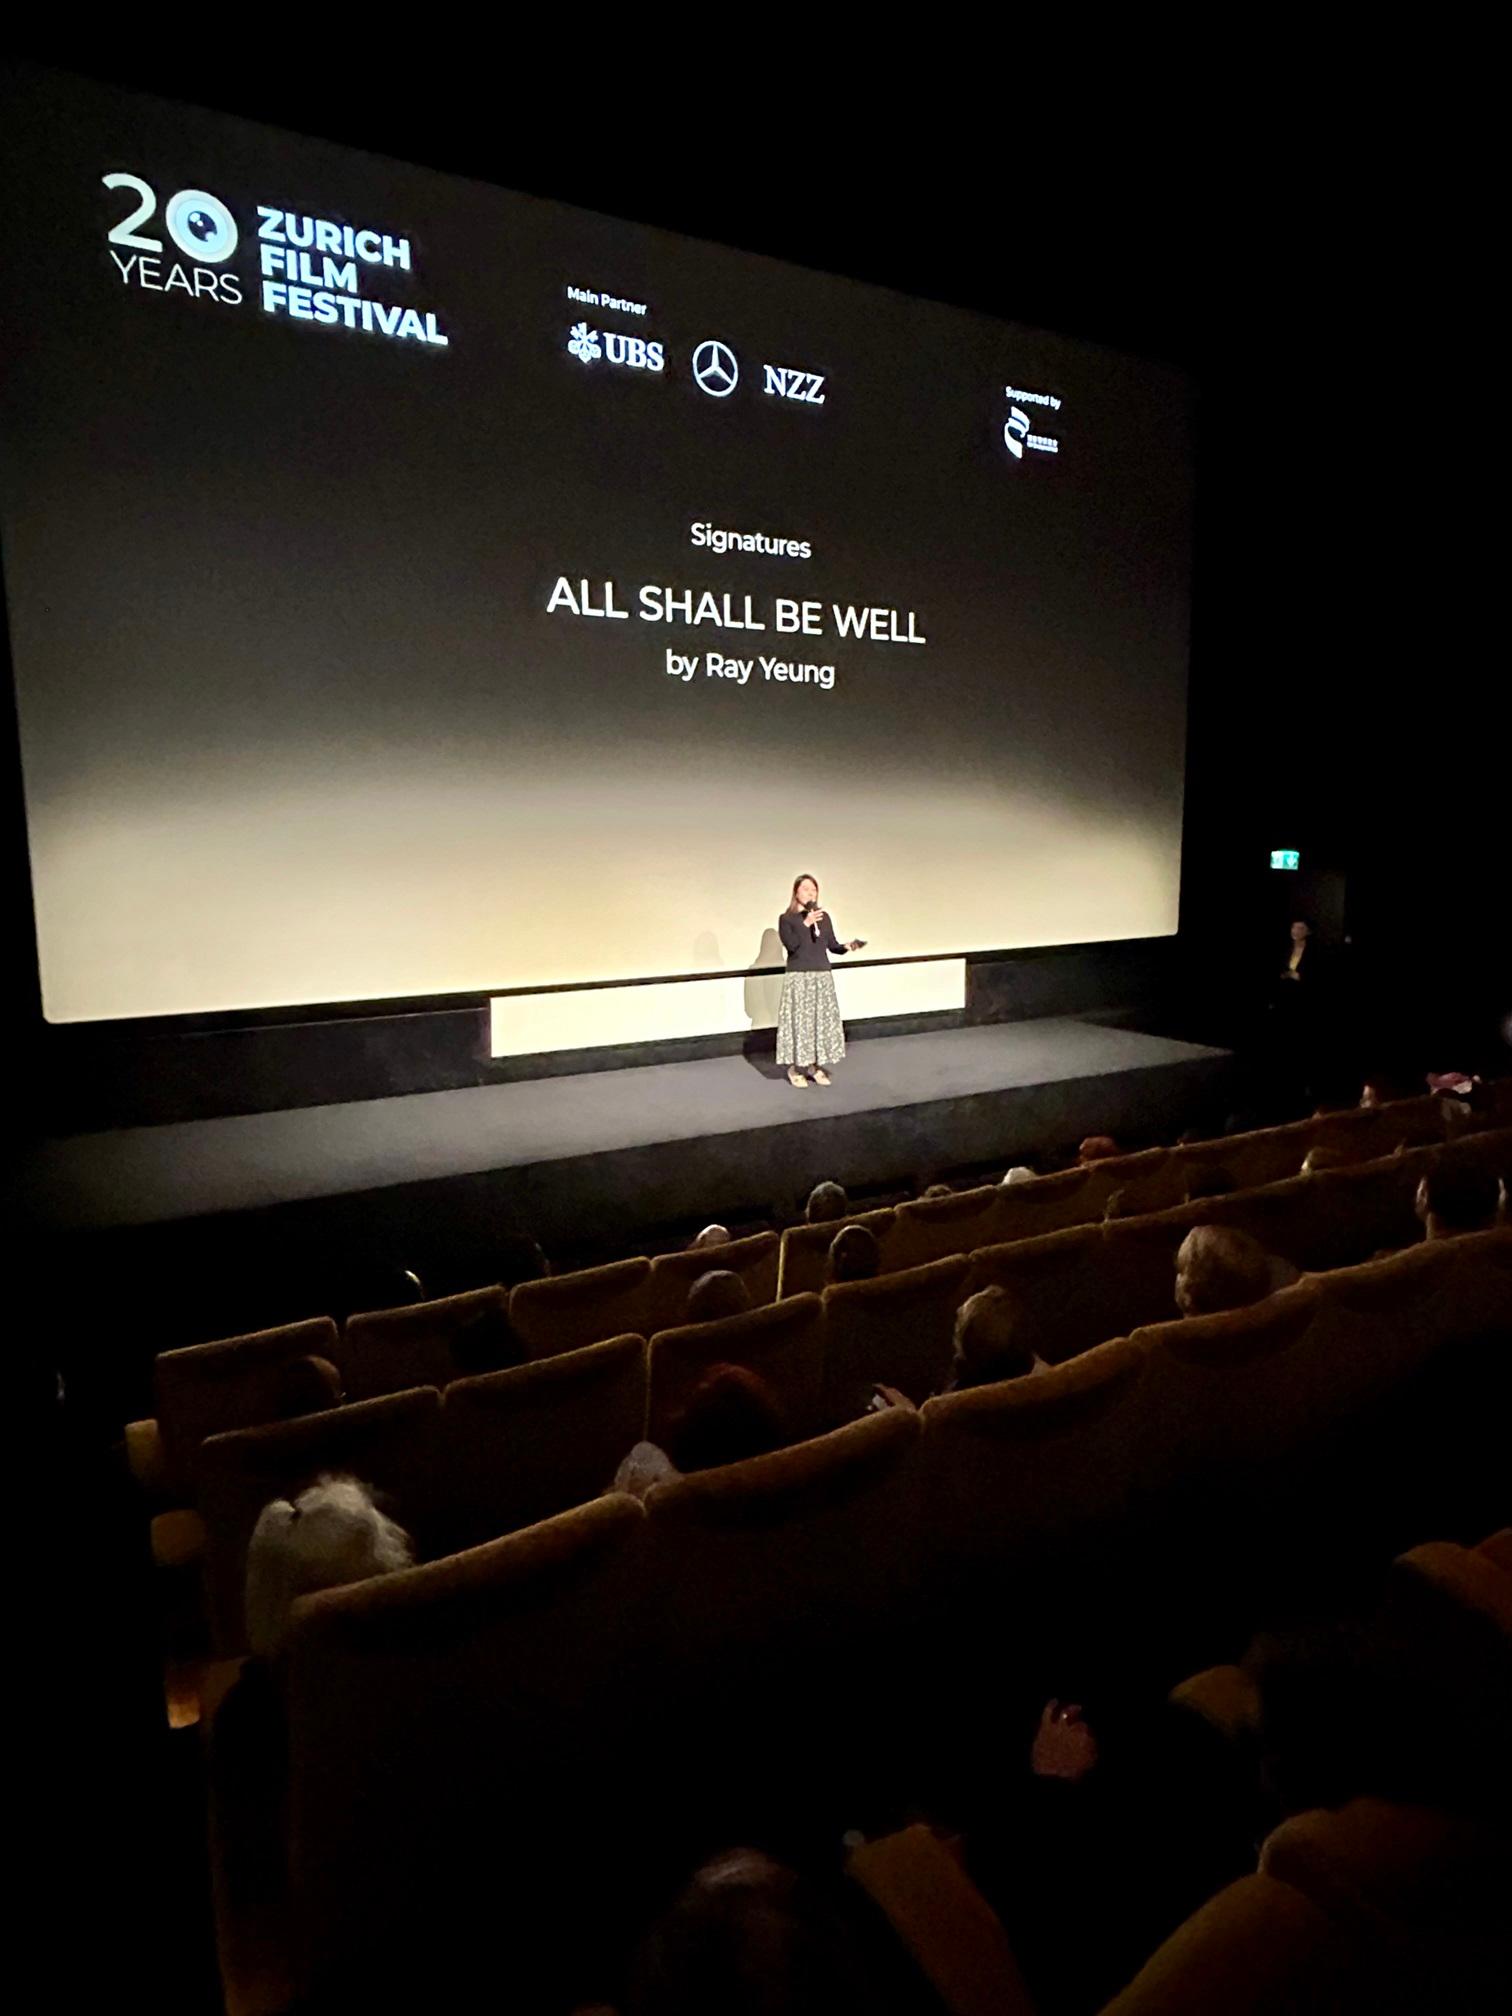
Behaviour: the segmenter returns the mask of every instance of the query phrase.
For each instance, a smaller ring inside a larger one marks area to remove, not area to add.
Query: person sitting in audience
[[[1030,1342],[1024,1313],[1009,1291],[998,1284],[980,1290],[962,1304],[956,1316],[951,1377],[944,1391],[954,1392],[1038,1373],[1050,1369]]]
[[[1424,1237],[1430,1240],[1446,1238],[1493,1227],[1498,1216],[1499,1188],[1496,1177],[1487,1171],[1441,1165],[1425,1174],[1418,1185],[1415,1202],[1416,1214],[1424,1226]]]
[[[730,1242],[731,1236],[729,1229],[721,1223],[711,1223],[703,1228],[690,1243],[690,1250],[701,1250],[722,1245]]]
[[[1318,1173],[1350,1166],[1351,1158],[1347,1151],[1325,1143],[1312,1146],[1302,1160],[1300,1173],[1309,1174]]]
[[[459,1376],[471,1376],[509,1368],[523,1363],[527,1355],[518,1340],[505,1309],[496,1303],[477,1308],[452,1335],[450,1343],[451,1356]]]
[[[686,1307],[686,1319],[689,1324],[715,1321],[748,1311],[751,1306],[749,1291],[745,1282],[739,1274],[730,1269],[712,1269],[697,1278],[689,1288]]]
[[[844,1217],[849,1209],[848,1195],[842,1185],[832,1181],[822,1181],[814,1186],[808,1197],[805,1209],[805,1222],[811,1225],[832,1222]]]
[[[875,1279],[880,1271],[881,1250],[878,1240],[868,1228],[858,1225],[850,1225],[841,1229],[830,1245],[826,1265],[826,1280],[832,1284]]]
[[[499,1284],[507,1288],[526,1282],[547,1277],[552,1269],[538,1241],[528,1234],[511,1234],[500,1241],[495,1254],[494,1277]]]
[[[1085,1165],[1116,1157],[1121,1153],[1118,1144],[1109,1134],[1099,1134],[1086,1137],[1080,1144],[1078,1150],[1078,1161]]]
[[[707,1370],[668,1429],[665,1449],[649,1441],[638,1442],[621,1464],[610,1489],[642,1497],[656,1484],[673,1481],[684,1474],[740,1461],[782,1448],[786,1438],[780,1405],[768,1384],[748,1368],[722,1363]]]
[[[1036,1174],[1035,1170],[1026,1164],[1019,1164],[1009,1168],[1005,1175],[1001,1180],[1003,1185],[1012,1185],[1023,1182],[1035,1180]]]
[[[275,1369],[270,1386],[267,1418],[271,1421],[289,1421],[314,1413],[339,1407],[344,1401],[344,1389],[339,1369],[329,1360],[314,1353],[290,1360]]]
[[[717,1855],[697,1871],[665,1915],[648,1931],[631,1963],[623,2016],[841,2016],[916,2016],[942,2008],[883,1922],[867,1907],[860,1892],[805,1876],[754,1848],[736,1848]]]
[[[247,1642],[254,1656],[269,1660],[282,1649],[294,1600],[304,1594],[378,1576],[413,1565],[413,1543],[403,1529],[378,1509],[371,1489],[351,1476],[325,1475],[293,1501],[277,1498],[262,1508],[248,1548],[245,1605]]]
[[[940,1182],[929,1184],[921,1193],[922,1199],[936,1199],[949,1197],[955,1194],[950,1184]]]
[[[1205,1315],[1251,1305],[1299,1278],[1297,1268],[1269,1253],[1249,1233],[1227,1226],[1198,1226],[1185,1235],[1177,1254],[1175,1300],[1182,1317]]]
[[[1129,1186],[1121,1186],[1109,1194],[1104,1206],[1103,1215],[1104,1223],[1138,1214],[1139,1207],[1137,1193]]]

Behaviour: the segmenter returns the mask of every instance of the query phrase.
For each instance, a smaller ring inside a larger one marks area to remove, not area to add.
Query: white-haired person
[[[227,1880],[256,1884],[276,1873],[283,1850],[287,1737],[276,1671],[287,1640],[293,1607],[299,1596],[395,1572],[414,1563],[411,1537],[379,1508],[369,1487],[348,1475],[324,1475],[293,1499],[279,1498],[262,1508],[249,1545],[244,1596],[246,1638],[251,1654],[215,1716],[210,1756],[224,1852],[241,1857]]]

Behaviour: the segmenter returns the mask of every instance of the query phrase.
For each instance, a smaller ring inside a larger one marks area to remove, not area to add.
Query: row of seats
[[[931,1256],[867,1282],[827,1290],[826,1394],[793,1394],[801,1421],[846,1419],[875,1380],[921,1398],[938,1388],[950,1360],[950,1319],[961,1300],[988,1284],[1013,1288],[1035,1326],[1034,1347],[1053,1363],[1170,1312],[1175,1252],[1194,1223],[1235,1225],[1302,1269],[1323,1270],[1406,1244],[1419,1234],[1413,1207],[1419,1179],[1439,1159],[1500,1170],[1512,1157],[1512,1133],[1504,1129],[1271,1184],[1257,1190]],[[351,1317],[342,1333],[329,1318],[162,1354],[155,1364],[157,1422],[134,1424],[128,1438],[157,1440],[167,1489],[185,1503],[198,1495],[196,1472],[206,1438],[270,1418],[269,1380],[292,1359],[311,1353],[337,1362],[352,1400],[454,1381],[456,1338],[479,1321],[505,1324],[533,1359],[547,1359],[619,1335],[649,1336],[680,1323],[688,1285],[709,1265],[710,1254],[694,1252],[623,1261],[573,1274]],[[790,1251],[811,1254],[837,1230],[824,1225],[775,1234],[759,1234],[717,1249],[717,1263],[742,1274],[756,1308],[769,1304]],[[1030,1185],[990,1189],[981,1208],[974,1193],[900,1207],[893,1220],[930,1209],[936,1238],[974,1239],[997,1223],[997,1205]]]
[[[716,1701],[731,1672],[764,1672],[767,1728],[742,1728],[736,1752],[846,1698],[859,1710],[872,1633],[906,1630],[920,1594],[965,1577],[975,1608],[1060,1549],[1070,1531],[1109,1533],[1174,1478],[1271,1472],[1297,1447],[1461,1340],[1512,1327],[1512,1231],[1439,1242],[1325,1277],[1309,1277],[1253,1309],[1137,1331],[1034,1379],[934,1399],[920,1412],[874,1416],[776,1454],[658,1487],[645,1503],[610,1494],[518,1533],[387,1578],[300,1600],[288,1656],[291,1866],[302,1926],[326,1958],[369,1951],[425,1878],[448,1801],[508,1815],[512,1841],[532,1853],[567,1772],[633,1754],[648,1786],[643,1747],[648,1702],[665,1697]],[[545,1769],[539,1816],[526,1788]],[[577,1805],[572,1826],[596,1834]]]

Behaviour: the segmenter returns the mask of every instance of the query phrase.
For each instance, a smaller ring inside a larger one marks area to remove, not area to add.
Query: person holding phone
[[[796,877],[789,904],[778,919],[778,931],[787,956],[778,1020],[777,1059],[794,1087],[806,1090],[811,1083],[827,1087],[831,1082],[826,1067],[841,1061],[845,1052],[845,1037],[828,956],[860,950],[865,941],[838,942],[826,911],[820,905],[818,880],[809,874]]]

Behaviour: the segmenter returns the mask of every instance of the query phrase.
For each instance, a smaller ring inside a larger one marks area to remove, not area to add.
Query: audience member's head
[[[967,1299],[958,1310],[955,1325],[951,1388],[958,1390],[1020,1377],[1042,1368],[1043,1363],[1034,1350],[1025,1316],[1015,1298],[1001,1285],[986,1287]]]
[[[1123,1185],[1111,1192],[1105,1202],[1103,1212],[1104,1221],[1111,1221],[1134,1215],[1139,1210],[1137,1194],[1131,1186]]]
[[[848,1209],[848,1196],[842,1185],[832,1181],[822,1181],[814,1186],[808,1197],[805,1210],[805,1221],[810,1224],[828,1223],[843,1217]]]
[[[1320,1173],[1349,1166],[1352,1158],[1346,1150],[1327,1143],[1319,1143],[1309,1148],[1301,1164],[1301,1173],[1308,1174]]]
[[[495,1256],[495,1279],[506,1288],[548,1276],[551,1270],[546,1255],[537,1240],[528,1234],[510,1234],[498,1241]]]
[[[1362,1085],[1358,1104],[1361,1109],[1374,1110],[1386,1103],[1381,1087],[1375,1081],[1368,1081]]]
[[[1177,1138],[1177,1146],[1191,1146],[1200,1143],[1209,1138],[1205,1130],[1199,1127],[1191,1127],[1182,1131]]]
[[[1203,1163],[1190,1171],[1187,1180],[1185,1199],[1188,1203],[1231,1194],[1239,1188],[1238,1179],[1227,1166]]]
[[[1012,1185],[1023,1182],[1034,1180],[1036,1175],[1034,1169],[1024,1163],[1009,1168],[1002,1180],[1003,1185]]]
[[[689,1289],[686,1307],[686,1320],[690,1323],[710,1322],[743,1313],[751,1308],[749,1291],[744,1280],[738,1273],[728,1269],[713,1269],[697,1277]]]
[[[700,1869],[664,1917],[650,1930],[632,1966],[625,2016],[834,2016],[834,2012],[874,2007],[873,1996],[859,1981],[868,1970],[855,1951],[846,1927],[794,1871],[753,1849],[736,1849],[717,1856]]]
[[[1295,1279],[1295,1271],[1273,1257],[1247,1232],[1228,1226],[1198,1226],[1186,1235],[1177,1253],[1175,1299],[1182,1316],[1205,1315],[1250,1305],[1263,1299],[1288,1278]]]
[[[508,1368],[522,1363],[526,1355],[520,1345],[505,1309],[496,1302],[475,1308],[451,1335],[450,1346],[452,1361],[461,1376],[471,1376]]]
[[[329,1360],[319,1355],[309,1354],[288,1361],[276,1368],[272,1376],[269,1397],[269,1419],[290,1420],[341,1406],[344,1396],[343,1384],[338,1368]]]
[[[701,1250],[730,1243],[731,1235],[727,1227],[719,1223],[711,1223],[703,1228],[690,1243],[690,1250]]]
[[[950,1184],[939,1182],[930,1184],[921,1193],[923,1199],[949,1198],[955,1194]]]
[[[826,1278],[831,1284],[874,1279],[880,1271],[880,1245],[874,1234],[864,1226],[850,1225],[842,1228],[831,1243],[827,1257]]]
[[[725,1364],[715,1366],[703,1375],[672,1425],[666,1439],[667,1454],[680,1472],[688,1473],[740,1461],[778,1449],[786,1438],[780,1407],[768,1384],[748,1368]]]
[[[377,1509],[370,1489],[350,1476],[326,1475],[292,1501],[277,1498],[262,1509],[249,1545],[245,1591],[245,1615],[249,1648],[257,1657],[270,1658],[282,1648],[291,1608],[297,1597],[317,1590],[368,1579],[412,1565],[412,1543],[403,1529]]]
[[[1122,1152],[1114,1138],[1106,1134],[1087,1136],[1080,1144],[1078,1150],[1078,1161],[1084,1165],[1116,1157]]]
[[[1499,1188],[1496,1176],[1484,1170],[1440,1165],[1422,1176],[1416,1195],[1416,1211],[1430,1240],[1490,1228],[1498,1217]]]

